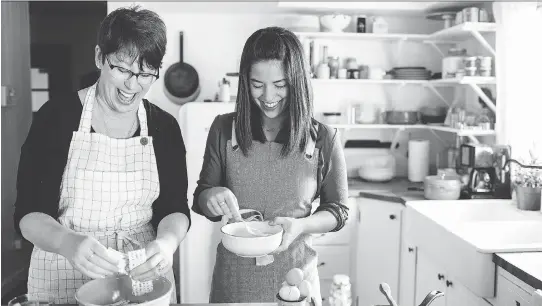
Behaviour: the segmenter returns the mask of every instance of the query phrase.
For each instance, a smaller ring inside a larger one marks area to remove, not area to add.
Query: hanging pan
[[[180,44],[179,46],[180,58],[179,62],[171,65],[166,71],[164,79],[164,90],[166,95],[173,103],[181,105],[185,103],[194,101],[199,95],[201,90],[200,86],[198,73],[194,67],[187,63],[183,62],[183,33],[181,30],[180,35]]]

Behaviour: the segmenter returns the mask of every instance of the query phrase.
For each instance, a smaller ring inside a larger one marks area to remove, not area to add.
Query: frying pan
[[[164,79],[164,90],[167,97],[174,103],[182,105],[182,104],[193,101],[199,96],[201,90],[200,86],[198,73],[194,67],[187,63],[183,62],[183,33],[181,30],[180,35],[180,42],[179,46],[180,58],[179,62],[172,64],[166,71]]]

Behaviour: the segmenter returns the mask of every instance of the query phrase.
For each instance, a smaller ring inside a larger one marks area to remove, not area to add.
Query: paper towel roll
[[[429,140],[410,140],[408,144],[408,179],[412,182],[423,182],[425,177],[429,174],[429,162],[430,158],[429,153],[430,149]]]

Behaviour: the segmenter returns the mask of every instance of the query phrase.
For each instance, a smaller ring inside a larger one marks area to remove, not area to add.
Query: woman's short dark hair
[[[250,92],[250,73],[252,65],[261,61],[278,60],[282,62],[288,88],[287,105],[285,110],[288,114],[285,127],[288,132],[288,140],[283,144],[281,155],[286,157],[297,148],[302,152],[305,148],[308,140],[311,135],[311,124],[313,112],[313,106],[312,89],[310,85],[310,69],[304,54],[302,45],[298,38],[289,30],[279,27],[269,27],[258,30],[251,35],[246,42],[241,56],[238,92],[236,106],[236,135],[240,147],[244,155],[248,155],[248,150],[252,145],[253,133],[263,134],[260,111],[253,101]]]
[[[119,8],[110,13],[101,23],[98,33],[98,45],[102,53],[102,62],[105,62],[105,57],[110,54],[120,51],[124,51],[132,58],[139,57],[139,68],[142,69],[145,65],[156,70],[160,68],[162,64],[162,60],[165,53],[167,41],[166,34],[166,26],[158,14],[149,10],[143,9],[137,6],[126,8]]]

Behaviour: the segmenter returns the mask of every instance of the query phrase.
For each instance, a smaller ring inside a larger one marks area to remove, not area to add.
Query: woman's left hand
[[[279,253],[283,251],[287,250],[290,245],[300,234],[304,233],[305,228],[304,227],[303,219],[298,219],[287,217],[276,217],[274,220],[269,222],[270,225],[281,225],[284,229],[281,245],[272,253]]]
[[[151,280],[163,275],[172,268],[173,257],[176,247],[169,246],[167,243],[159,239],[156,239],[148,244],[145,249],[146,250],[147,260],[142,264],[129,271],[129,273],[133,280],[142,281],[146,281]]]

